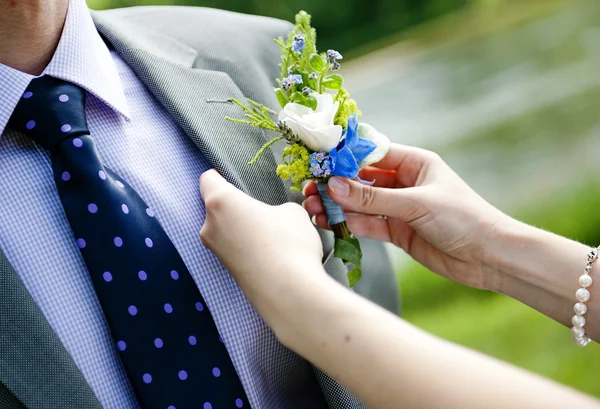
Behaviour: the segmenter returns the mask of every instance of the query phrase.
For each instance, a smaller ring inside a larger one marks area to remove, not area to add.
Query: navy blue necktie
[[[50,151],[55,182],[66,214],[88,269],[123,362],[142,408],[147,409],[220,409],[249,407],[244,391],[212,318],[191,276],[174,246],[158,222],[153,212],[124,180],[102,164],[87,126],[85,115],[85,91],[77,86],[48,76],[32,80],[12,116],[8,125],[23,132]]]

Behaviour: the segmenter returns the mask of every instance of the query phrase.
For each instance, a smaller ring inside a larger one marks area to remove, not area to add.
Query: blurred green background
[[[320,48],[337,48],[345,54],[343,69],[347,87],[359,102],[365,118],[397,142],[435,149],[459,174],[491,203],[521,220],[592,245],[600,244],[600,7],[599,0],[197,0],[87,0],[92,9],[147,4],[177,4],[200,5],[291,19],[300,8],[309,11],[320,34]],[[600,363],[600,346],[595,343],[582,350],[572,344],[569,330],[513,300],[497,294],[469,289],[437,276],[415,264],[400,251],[392,249],[403,299],[403,317],[439,336],[476,349],[600,397],[600,382],[596,376]]]

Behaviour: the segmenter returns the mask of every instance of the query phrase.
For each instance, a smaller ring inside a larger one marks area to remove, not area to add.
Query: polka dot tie
[[[66,214],[88,269],[120,355],[142,408],[147,409],[220,409],[250,407],[232,363],[204,301],[179,254],[158,222],[154,213],[124,180],[102,164],[87,126],[85,115],[85,91],[77,86],[48,76],[33,79],[13,113],[9,125],[23,132],[50,151],[55,181]]]

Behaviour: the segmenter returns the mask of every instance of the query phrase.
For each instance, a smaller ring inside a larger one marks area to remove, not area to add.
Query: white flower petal
[[[290,128],[304,143],[309,148],[315,151],[322,151],[329,152],[337,146],[342,136],[343,128],[338,125],[334,125],[334,119],[339,106],[339,102],[334,102],[331,94],[320,94],[312,93],[318,103],[316,111],[304,106],[296,103],[287,103],[279,114],[279,120],[284,121]]]
[[[300,118],[304,116],[309,114],[309,111],[312,111],[311,108],[295,103],[287,103],[279,115],[281,117],[282,115],[295,117]]]
[[[371,154],[367,156],[364,161],[360,163],[361,167],[367,166],[374,163],[378,162],[383,159],[389,150],[390,146],[390,141],[388,137],[379,132],[373,127],[366,123],[361,122],[358,128],[358,132],[359,136],[363,138],[371,141],[375,143],[377,147]]]

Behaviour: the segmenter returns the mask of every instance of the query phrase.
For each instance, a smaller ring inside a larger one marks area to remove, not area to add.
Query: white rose
[[[318,103],[316,111],[310,108],[299,104],[290,102],[279,112],[279,120],[284,121],[290,128],[302,141],[306,146],[314,151],[320,151],[329,152],[339,144],[342,135],[343,129],[340,125],[334,125],[334,119],[339,107],[339,102],[334,102],[332,95],[314,93],[312,94],[317,100]]]
[[[372,141],[377,145],[376,149],[370,154],[359,165],[362,167],[378,162],[384,158],[388,151],[390,146],[390,141],[388,137],[379,132],[369,124],[360,122],[358,128],[358,135],[362,138]]]

